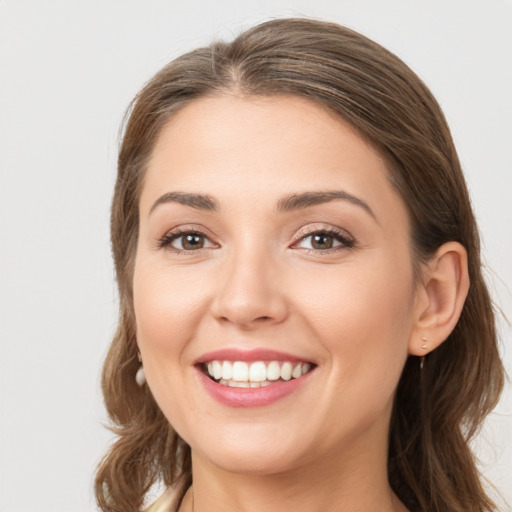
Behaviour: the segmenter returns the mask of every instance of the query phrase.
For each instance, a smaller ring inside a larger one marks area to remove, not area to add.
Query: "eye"
[[[318,230],[301,237],[299,241],[294,244],[293,248],[298,248],[316,251],[327,251],[353,247],[355,242],[337,230],[327,230]]]
[[[179,231],[181,232],[169,233],[163,237],[160,242],[160,247],[166,247],[179,252],[185,252],[196,251],[201,249],[210,248],[215,246],[205,234],[197,231]]]

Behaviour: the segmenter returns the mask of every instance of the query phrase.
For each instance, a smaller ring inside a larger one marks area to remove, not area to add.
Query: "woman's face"
[[[322,461],[323,467],[344,457],[359,457],[367,451],[385,451],[392,400],[414,331],[418,295],[413,277],[407,209],[391,185],[383,158],[348,125],[317,104],[296,97],[242,98],[227,95],[196,100],[174,116],[161,133],[148,166],[140,201],[140,228],[133,284],[138,346],[142,354],[148,386],[166,417],[192,449],[195,459],[234,472],[275,473]]]

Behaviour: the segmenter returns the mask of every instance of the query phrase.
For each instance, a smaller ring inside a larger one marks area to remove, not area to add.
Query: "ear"
[[[448,337],[456,325],[461,313],[470,285],[467,262],[467,254],[465,248],[457,242],[448,242],[440,247],[436,253],[425,266],[423,273],[423,281],[418,290],[416,306],[416,323],[409,344],[409,354],[417,356],[423,356],[435,349]]]

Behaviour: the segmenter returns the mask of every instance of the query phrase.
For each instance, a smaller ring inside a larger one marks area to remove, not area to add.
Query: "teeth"
[[[247,363],[240,361],[236,361],[233,365],[233,371],[232,376],[233,380],[240,381],[245,381],[245,382],[249,380],[249,367]]]
[[[220,379],[218,383],[225,386],[234,387],[255,388],[264,387],[272,384],[272,382],[267,380],[260,382],[240,382],[233,380],[228,380]]]
[[[292,374],[291,372],[291,377],[296,378],[300,377],[302,374],[302,364],[298,363],[293,369]]]
[[[222,379],[227,380],[228,380],[232,379],[233,375],[233,368],[231,362],[227,361],[224,361],[222,365]]]
[[[221,365],[219,361],[213,361],[212,363],[212,367],[213,377],[216,379],[220,379],[222,376],[222,369]]]
[[[287,381],[291,379],[292,373],[292,364],[288,362],[286,362],[282,365],[281,370],[281,377],[282,379]]]
[[[266,367],[264,362],[256,362],[251,364],[250,368],[249,377],[250,382],[261,382],[267,380],[267,374]]]
[[[266,363],[262,361],[254,362],[250,364],[243,361],[220,361],[217,360],[206,363],[206,367],[208,374],[220,383],[232,387],[249,387],[254,388],[269,385],[274,381],[281,379],[285,381],[298,378],[307,373],[311,368],[311,364],[307,363],[297,363],[273,361]]]
[[[278,362],[277,361],[274,361],[270,362],[267,368],[267,379],[271,381],[278,380],[280,377],[280,366]]]

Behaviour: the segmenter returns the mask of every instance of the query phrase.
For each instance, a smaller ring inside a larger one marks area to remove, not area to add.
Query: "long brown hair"
[[[118,329],[105,362],[102,383],[106,406],[118,438],[100,463],[95,480],[98,505],[104,512],[125,512],[139,510],[150,487],[156,482],[176,486],[181,497],[192,482],[190,448],[179,438],[157,406],[147,386],[140,388],[134,383],[138,364],[132,295],[132,280],[138,233],[138,202],[147,162],[162,127],[178,109],[200,97],[234,93],[248,96],[289,94],[304,97],[327,107],[350,123],[378,148],[387,161],[391,178],[408,209],[412,226],[412,241],[416,264],[429,258],[444,242],[459,241],[467,250],[471,286],[460,320],[448,339],[427,357],[422,372],[417,357],[408,358],[397,388],[390,429],[388,468],[390,485],[408,509],[435,512],[489,511],[496,509],[482,487],[474,457],[468,445],[488,412],[496,405],[503,383],[503,368],[498,354],[493,307],[482,275],[478,233],[462,171],[447,124],[439,106],[426,86],[400,59],[371,40],[337,24],[296,18],[272,20],[247,30],[230,43],[218,42],[185,54],[162,69],[135,98],[128,114],[118,162],[118,174],[112,206],[111,238],[120,298],[120,313]]]

